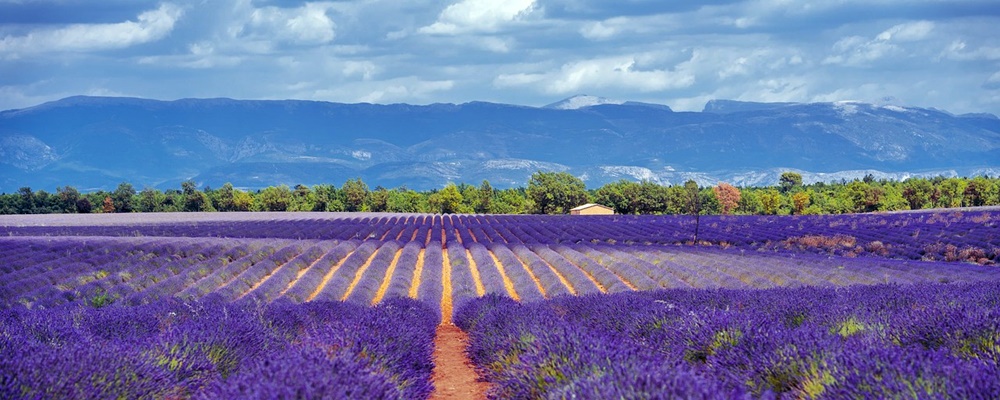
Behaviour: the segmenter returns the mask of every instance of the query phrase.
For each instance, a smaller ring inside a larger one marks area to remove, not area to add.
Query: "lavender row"
[[[540,300],[544,298],[544,293],[541,291],[546,289],[534,280],[533,274],[529,270],[510,249],[503,245],[497,244],[490,244],[489,249],[503,267],[511,280],[515,290],[519,297],[523,301],[529,301]],[[559,283],[557,278],[555,283]]]
[[[422,248],[422,243],[414,242],[410,241],[404,246],[401,251],[395,268],[390,280],[384,296],[389,297],[397,296],[400,297],[406,297],[410,294],[410,290],[416,270]]]
[[[301,274],[308,269],[313,266],[316,261],[323,257],[330,248],[329,244],[321,243],[310,247],[292,259],[282,265],[251,291],[245,293],[239,300],[260,303],[269,303],[280,297]]]
[[[230,248],[218,257],[211,258],[186,269],[186,271],[160,281],[140,292],[133,293],[125,297],[125,303],[131,305],[147,304],[165,298],[173,296],[207,276],[214,271],[222,268],[229,263],[247,256],[253,252],[253,247],[248,244],[239,244]]]
[[[262,262],[279,250],[271,246],[263,246],[254,252],[225,264],[222,268],[217,268],[209,274],[195,281],[193,285],[189,286],[177,294],[178,297],[185,299],[195,299],[203,297],[232,281],[238,276],[255,264]]]
[[[442,246],[440,242],[432,241],[426,247],[420,278],[420,282],[417,291],[417,299],[435,309],[440,316],[441,312],[441,304],[443,299],[442,270],[443,262]]]
[[[472,266],[466,256],[465,247],[456,242],[452,242],[447,245],[448,261],[450,263],[451,271],[452,303],[456,308],[467,301],[477,297],[478,295],[478,289],[472,273]]]
[[[484,287],[485,293],[495,293],[501,295],[509,295],[499,268],[490,255],[488,249],[481,244],[474,243],[468,247],[467,253],[469,257],[474,263],[479,273],[480,278]]]
[[[494,246],[493,250],[500,256],[508,256],[503,253],[512,252],[540,282],[547,297],[553,297],[563,295],[575,294],[575,288],[572,284],[566,285],[549,265],[530,249],[522,245],[513,245],[509,251],[505,251],[508,247],[500,246]]]
[[[381,243],[376,241],[365,241],[352,253],[348,256],[331,277],[329,281],[320,290],[315,299],[322,301],[339,301],[343,299],[358,270],[374,255],[377,250],[381,247]]]
[[[607,290],[607,287],[599,287],[597,281],[593,280],[590,275],[571,263],[559,254],[546,246],[540,245],[531,245],[530,250],[553,268],[558,274],[565,278],[574,289],[576,295],[599,293]]]
[[[296,280],[292,285],[282,296],[294,302],[303,302],[311,299],[314,293],[316,293],[320,290],[323,283],[323,279],[343,260],[357,248],[359,242],[353,241],[346,241],[338,244],[327,252]]]
[[[845,288],[786,288],[763,290],[668,290],[557,298],[542,302],[519,303],[491,295],[468,303],[456,313],[455,323],[470,333],[468,353],[484,377],[493,384],[490,398],[687,398],[710,399],[771,398],[995,398],[1000,396],[1000,346],[1000,281],[965,284],[876,285]]]
[[[386,277],[387,272],[392,263],[403,246],[399,242],[389,241],[382,245],[369,264],[368,268],[362,273],[356,284],[346,298],[347,301],[368,305],[372,304],[378,291]]]

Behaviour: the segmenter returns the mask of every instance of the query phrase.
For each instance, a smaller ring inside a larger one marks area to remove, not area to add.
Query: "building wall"
[[[613,210],[602,208],[604,207],[591,207],[576,211],[571,211],[571,214],[576,215],[610,215],[615,214]]]

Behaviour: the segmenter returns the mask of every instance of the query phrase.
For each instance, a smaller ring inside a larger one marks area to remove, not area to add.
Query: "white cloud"
[[[511,74],[501,75],[494,79],[494,86],[504,87],[532,85],[539,82],[549,82],[543,86],[546,93],[557,94],[577,93],[590,89],[600,89],[609,88],[634,90],[640,92],[652,92],[687,87],[694,83],[694,76],[687,73],[662,69],[643,69],[637,66],[637,59],[650,58],[645,55],[602,58],[571,62],[563,65],[558,71],[553,71],[543,74]]]
[[[454,81],[449,80],[435,81],[423,81],[411,78],[409,79],[401,79],[380,83],[379,87],[362,96],[358,101],[373,103],[381,103],[401,101],[411,101],[423,98],[429,94],[434,92],[451,90],[454,86]]]
[[[542,74],[518,73],[512,74],[503,74],[499,75],[494,79],[493,83],[494,87],[503,88],[531,85],[542,81],[546,79],[546,75]]]
[[[882,41],[892,41],[903,42],[918,41],[927,37],[934,28],[935,24],[929,21],[918,21],[896,25],[878,35],[875,40]]]
[[[255,9],[252,13],[246,27],[251,32],[251,36],[295,44],[306,45],[325,44],[333,41],[336,35],[335,30],[335,24],[328,14],[333,5],[325,3],[307,3],[301,7],[293,9],[286,9],[274,7],[267,7]]]
[[[359,76],[364,80],[371,80],[379,71],[379,67],[371,61],[345,61],[343,68],[343,74],[348,77],[355,76]]]
[[[954,40],[943,53],[943,56],[955,60],[963,61],[986,60],[1000,60],[1000,47],[992,46],[984,46],[973,49],[967,49],[968,45],[964,40]]]
[[[494,32],[508,24],[522,19],[538,11],[534,0],[462,0],[447,7],[440,14],[437,21],[431,25],[420,28],[418,32],[430,34],[457,34],[473,32]]]
[[[67,51],[91,51],[126,48],[134,45],[156,41],[168,35],[173,29],[176,22],[183,14],[183,9],[170,3],[163,3],[159,8],[141,13],[136,20],[110,24],[77,24],[54,29],[41,29],[32,31],[23,36],[7,36],[0,40],[0,51],[14,53],[20,52],[33,53]]]
[[[588,39],[595,40],[600,40],[609,38],[618,33],[618,28],[614,26],[610,23],[606,23],[602,21],[597,21],[586,24],[579,32],[582,36]]]
[[[233,67],[242,63],[244,59],[243,57],[221,54],[217,51],[214,43],[206,41],[189,44],[189,54],[153,56],[140,57],[137,62],[144,65],[172,66],[176,67],[196,69],[204,69],[222,67]]]
[[[990,90],[1000,89],[1000,70],[990,76],[983,84],[982,87],[986,89],[992,89]]]
[[[904,51],[902,44],[904,43],[921,41],[928,38],[935,25],[932,21],[915,21],[896,25],[880,33],[870,40],[860,36],[848,36],[836,42],[833,47],[835,54],[829,55],[823,60],[823,64],[835,64],[851,66],[862,66],[870,63]]]
[[[738,100],[765,102],[790,102],[799,101],[808,95],[808,91],[809,81],[803,77],[795,76],[778,78],[764,79],[757,82],[756,86],[739,97]]]

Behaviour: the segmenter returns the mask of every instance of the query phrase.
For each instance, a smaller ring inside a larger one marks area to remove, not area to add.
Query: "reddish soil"
[[[437,327],[433,358],[435,365],[432,376],[435,391],[431,396],[431,400],[456,399],[485,399],[488,383],[479,380],[472,363],[465,355],[464,350],[468,342],[468,335],[456,326],[451,324],[442,324]]]

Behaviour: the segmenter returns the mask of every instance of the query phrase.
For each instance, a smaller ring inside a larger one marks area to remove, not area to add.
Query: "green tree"
[[[737,209],[737,213],[744,214],[754,215],[762,213],[762,206],[759,193],[759,190],[753,189],[749,189],[742,192],[739,204]]]
[[[363,211],[365,203],[369,194],[369,187],[359,178],[346,181],[341,190],[343,191],[345,202],[344,201],[345,211],[353,212]]]
[[[16,208],[16,213],[21,214],[33,214],[35,211],[35,198],[34,193],[30,187],[20,187],[17,193],[19,197]]]
[[[228,212],[235,211],[235,192],[236,190],[230,182],[226,182],[221,188],[215,191],[215,194],[212,199],[215,209],[221,212]]]
[[[240,190],[235,190],[233,197],[233,209],[230,211],[235,211],[244,212],[252,210],[255,202],[255,200],[251,193]]]
[[[81,197],[76,204],[76,208],[78,213],[91,213],[93,208],[91,201],[85,197]]]
[[[293,200],[292,190],[286,185],[281,185],[276,187],[272,186],[264,189],[256,196],[256,209],[262,211],[287,211],[292,204]]]
[[[488,213],[497,214],[522,214],[528,211],[528,201],[523,190],[515,189],[506,189],[498,192],[495,199],[491,201]]]
[[[881,185],[881,189],[883,190],[883,195],[879,204],[878,211],[897,211],[909,209],[909,204],[903,196],[901,186],[894,183],[886,182]]]
[[[766,215],[775,215],[779,213],[782,201],[782,197],[780,193],[773,189],[766,189],[760,196],[761,212]]]
[[[967,183],[963,180],[958,178],[947,178],[938,185],[938,189],[940,190],[940,198],[938,202],[938,207],[961,207]]]
[[[793,193],[791,197],[793,208],[793,214],[804,214],[806,209],[810,204],[810,197],[809,193],[804,191]]]
[[[478,197],[473,210],[477,213],[484,214],[490,212],[492,200],[495,195],[494,190],[489,181],[484,179],[481,183],[478,189]]]
[[[533,203],[531,213],[542,214],[565,214],[575,207],[587,203],[588,195],[584,183],[580,179],[565,172],[544,172],[538,171],[532,175],[528,183],[527,196]]]
[[[699,191],[699,212],[703,215],[713,215],[721,213],[721,207],[719,201],[712,188],[704,188]]]
[[[182,183],[183,203],[182,210],[188,212],[213,211],[211,202],[207,195],[203,192],[198,190],[195,183],[189,180]]]
[[[57,187],[56,191],[59,201],[61,212],[66,213],[74,213],[78,212],[77,204],[81,197],[79,192],[76,188],[69,186],[64,187]]]
[[[852,204],[852,208],[851,212],[871,212],[879,210],[884,200],[885,190],[877,183],[870,183],[863,180],[859,181],[855,180],[847,185],[845,189],[846,195]]]
[[[963,205],[972,207],[992,205],[997,204],[998,189],[997,184],[979,175],[968,182],[963,193]]]
[[[669,197],[668,189],[654,182],[646,181],[640,183],[624,180],[624,179],[606,184],[594,192],[594,202],[613,208],[617,214],[656,214],[666,212],[668,207]]]
[[[160,211],[164,196],[157,190],[150,188],[145,188],[138,193],[138,204],[137,209],[141,212],[151,212]]]
[[[294,211],[322,211],[324,210],[317,205],[316,197],[312,190],[307,186],[298,183],[291,192],[292,196],[292,201],[287,210]]]
[[[453,183],[449,183],[445,188],[438,192],[431,195],[428,201],[431,208],[436,212],[443,214],[466,213],[473,211],[467,208],[462,202],[463,198],[461,193],[457,186]]]
[[[345,211],[345,203],[343,195],[343,192],[332,185],[316,185],[313,189],[315,196],[315,209],[319,211],[327,211],[336,212]]]
[[[697,183],[693,180],[687,180],[683,186],[685,205],[684,213],[693,215],[700,214],[701,210],[701,204],[700,189]]]
[[[388,192],[386,203],[386,211],[391,212],[414,213],[419,212],[425,207],[420,206],[424,199],[422,195],[412,190],[402,189],[396,189]]]
[[[666,188],[666,204],[665,213],[670,214],[682,214],[689,213],[690,197],[684,186],[676,185]]]
[[[613,208],[617,214],[639,214],[642,207],[640,203],[642,199],[642,188],[638,183],[622,179],[618,181],[608,183],[599,188],[595,193],[593,202]]]
[[[934,193],[934,188],[931,182],[922,178],[912,178],[905,181],[903,185],[902,197],[907,201],[908,205],[911,210],[918,210],[933,205],[932,196]]]
[[[801,174],[789,171],[782,173],[779,179],[779,186],[782,193],[787,193],[801,187],[803,182]]]
[[[374,190],[370,192],[367,201],[367,211],[374,212],[386,212],[388,209],[388,204],[389,191],[385,188],[381,186],[377,186]]]
[[[111,197],[113,201],[115,212],[122,213],[129,213],[135,211],[135,199],[136,191],[130,183],[122,182],[118,186],[114,192],[112,192]]]

